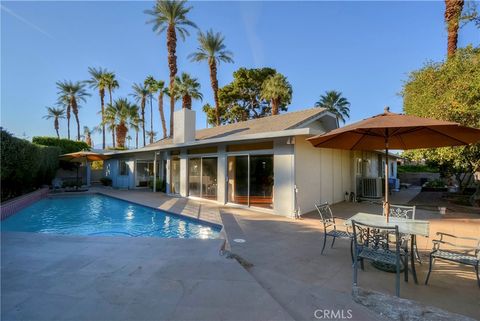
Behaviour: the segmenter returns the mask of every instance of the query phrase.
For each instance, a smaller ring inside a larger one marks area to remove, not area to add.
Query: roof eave
[[[212,144],[225,143],[254,140],[287,137],[293,136],[308,135],[313,135],[318,133],[308,128],[298,128],[296,129],[290,129],[279,131],[253,134],[230,137],[199,140],[197,140],[192,142],[180,144],[167,144],[160,146],[145,147],[140,149],[120,151],[113,151],[103,154],[106,155],[115,155],[146,152],[171,149],[188,147]]]

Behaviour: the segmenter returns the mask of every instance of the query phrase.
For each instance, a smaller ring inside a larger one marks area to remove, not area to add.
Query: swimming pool
[[[33,232],[70,235],[105,236],[150,237],[177,238],[197,238],[206,239],[219,238],[220,226],[174,215],[158,210],[102,195],[96,194],[59,197],[54,197],[43,199],[33,204],[1,222],[1,231],[10,231]]]

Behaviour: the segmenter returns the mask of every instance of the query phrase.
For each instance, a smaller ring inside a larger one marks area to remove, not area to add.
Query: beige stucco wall
[[[274,214],[290,217],[294,217],[295,213],[294,212],[294,146],[288,138],[274,140],[274,188],[273,192],[274,206]]]
[[[318,148],[314,148],[309,142],[305,141],[306,137],[298,136],[295,142],[295,183],[298,189],[297,198],[297,204],[300,214],[304,214],[313,210],[315,202],[328,202],[332,204],[343,201],[346,193],[352,192],[352,158],[351,151]]]

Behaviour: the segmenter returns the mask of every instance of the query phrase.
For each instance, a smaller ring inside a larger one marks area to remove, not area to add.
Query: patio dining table
[[[360,212],[351,217],[344,222],[345,225],[352,226],[352,220],[354,220],[364,224],[379,226],[386,226],[391,227],[398,226],[399,233],[411,235],[410,240],[411,269],[415,284],[418,284],[418,281],[415,268],[415,255],[414,246],[416,243],[416,235],[427,237],[429,236],[429,221],[424,220],[408,219],[404,218],[390,217],[389,221],[387,224],[385,217],[381,215]]]

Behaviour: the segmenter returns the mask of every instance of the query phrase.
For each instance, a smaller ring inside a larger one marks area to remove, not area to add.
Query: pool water
[[[1,231],[10,231],[33,232],[70,235],[97,236],[157,237],[170,238],[194,238],[209,239],[218,237],[220,230],[219,226],[181,217],[157,210],[106,196],[93,194],[65,197],[55,197],[43,199],[22,210],[1,222]]]

